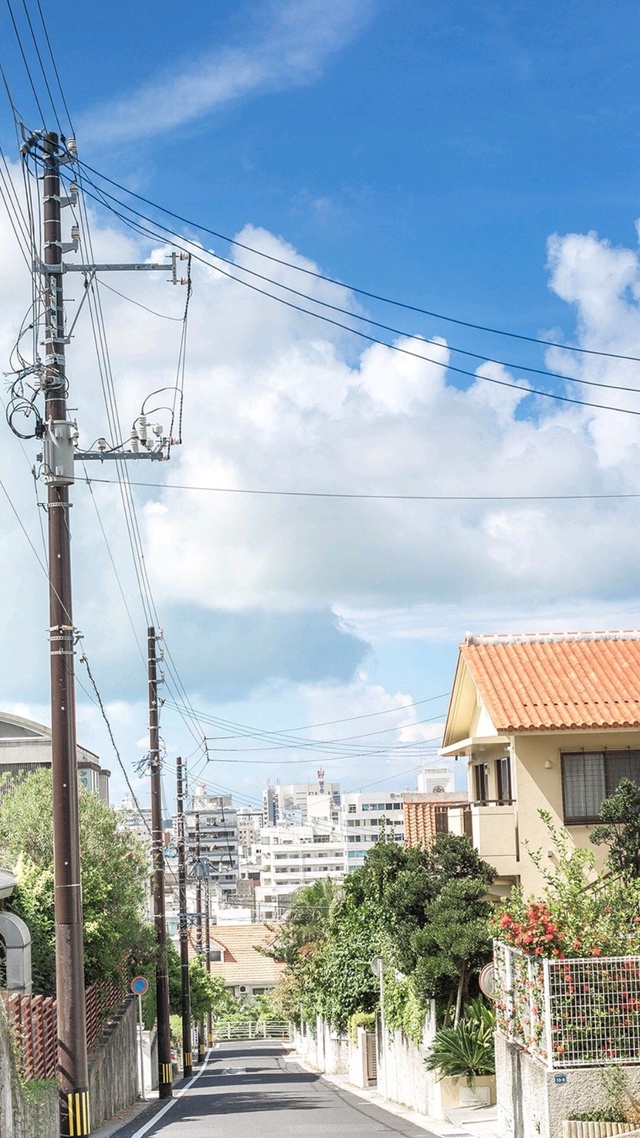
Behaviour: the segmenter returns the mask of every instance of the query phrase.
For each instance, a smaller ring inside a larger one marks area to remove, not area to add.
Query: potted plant
[[[495,1014],[479,996],[469,1004],[463,1017],[454,1028],[445,1026],[437,1031],[434,1041],[425,1060],[428,1070],[438,1071],[438,1079],[443,1082],[443,1106],[453,1107],[495,1101],[495,1057],[494,1044]],[[489,1089],[482,1097],[478,1093],[478,1086]]]

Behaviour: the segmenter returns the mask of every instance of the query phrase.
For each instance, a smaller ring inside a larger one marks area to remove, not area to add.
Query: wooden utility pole
[[[198,810],[195,815],[195,863],[196,885],[196,950],[200,960],[202,959],[203,949],[202,895],[202,870],[200,836],[200,814]],[[205,1056],[204,1025],[202,1020],[198,1020],[197,1028],[198,1034],[198,1062],[203,1064]]]
[[[90,1134],[83,948],[83,926],[79,839],[74,663],[74,632],[71,591],[69,486],[73,483],[73,460],[74,425],[67,419],[61,225],[60,161],[59,140],[56,133],[43,136],[44,164],[43,184],[45,332],[46,349],[45,370],[44,479],[48,486],[49,592],[53,802],[53,823],[58,1073],[61,1137],[76,1137]]]
[[[181,969],[181,1001],[183,1056],[183,1077],[191,1077],[192,1071],[191,1015],[188,939],[186,850],[185,841],[183,766],[182,757],[176,758],[177,785],[177,823],[178,857],[179,909],[179,934]]]
[[[169,1015],[169,994],[166,937],[163,831],[162,826],[161,773],[159,746],[159,717],[156,640],[155,627],[149,626],[148,631],[149,732],[151,790],[154,918],[156,937],[156,984],[159,1082],[159,1098],[172,1098],[172,1072]]]

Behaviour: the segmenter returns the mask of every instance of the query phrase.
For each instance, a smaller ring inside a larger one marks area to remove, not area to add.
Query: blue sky
[[[254,733],[305,726],[316,741],[391,728],[387,734],[339,744],[326,770],[348,790],[379,780],[413,786],[412,764],[433,760],[446,701],[419,703],[449,691],[458,643],[466,631],[638,626],[636,504],[624,499],[517,503],[358,501],[246,497],[171,489],[172,485],[409,495],[615,494],[637,492],[640,455],[636,417],[525,396],[522,384],[637,411],[635,395],[525,374],[528,366],[607,385],[638,387],[636,362],[568,353],[451,324],[443,316],[601,352],[640,357],[640,270],[637,253],[639,50],[637,6],[560,2],[542,13],[532,3],[410,0],[288,0],[113,4],[99,13],[87,4],[42,4],[81,158],[90,167],[190,221],[188,225],[140,208],[222,256],[286,285],[434,344],[387,334],[381,338],[436,361],[426,364],[290,310],[196,262],[185,378],[184,444],[166,468],[136,472],[158,488],[136,490],[147,567],[174,668],[202,722],[188,727],[169,705],[185,700],[174,675],[163,718],[168,770],[177,751],[192,752],[192,769],[248,798],[258,794],[266,778],[313,777],[322,753],[288,743],[237,766],[244,743],[213,719],[249,725]],[[74,492],[75,618],[127,764],[144,755],[144,673],[121,592],[143,637],[145,625],[114,488],[78,484]],[[3,706],[47,719],[44,577],[5,498],[0,567],[15,600],[3,626]],[[179,324],[159,321],[106,292],[104,302],[116,388],[125,418],[132,418],[144,395],[175,375]],[[67,360],[81,430],[94,437],[106,431],[88,322],[80,320]],[[36,448],[4,430],[0,475],[26,530],[42,548],[30,468]],[[0,346],[7,359],[29,300],[29,278],[3,214]],[[142,260],[159,250],[89,199],[95,245],[105,260]],[[15,103],[30,129],[42,125],[6,9],[0,14],[0,57]],[[107,281],[154,311],[180,317],[185,295],[148,276]],[[198,224],[281,260],[442,316],[397,309],[233,247]],[[123,786],[95,705],[79,689],[79,736],[114,768],[115,798]],[[13,5],[48,129],[56,127],[23,14]],[[8,163],[17,159],[12,117],[6,99],[0,112],[0,142]],[[67,117],[41,40],[49,80],[65,131]],[[219,762],[206,765],[200,739],[207,732]],[[25,610],[15,586],[27,573],[31,600]],[[472,372],[464,377],[446,369],[447,361]],[[325,729],[311,725],[363,716]]]

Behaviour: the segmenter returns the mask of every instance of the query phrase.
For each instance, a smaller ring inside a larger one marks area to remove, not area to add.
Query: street
[[[314,1136],[321,1135],[352,1135],[356,1138],[369,1138],[374,1135],[400,1135],[409,1138],[425,1138],[426,1131],[322,1080],[318,1075],[303,1070],[297,1063],[286,1060],[286,1048],[278,1043],[248,1042],[218,1044],[211,1054],[203,1070],[187,1083],[180,1098],[181,1084],[177,1086],[169,1109],[163,1112],[167,1104],[155,1102],[151,1108],[118,1130],[116,1138],[255,1138],[280,1138],[284,1135]]]

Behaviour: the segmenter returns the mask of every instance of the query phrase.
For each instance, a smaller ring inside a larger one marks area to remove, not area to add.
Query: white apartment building
[[[329,824],[319,822],[301,825],[287,824],[261,828],[261,862],[260,885],[256,890],[257,920],[277,920],[285,914],[297,889],[325,878],[340,880],[344,875],[344,843],[341,833]]]
[[[344,838],[345,856],[345,872],[349,873],[362,866],[366,856],[383,832],[397,842],[404,842],[403,796],[401,791],[391,791],[375,792],[343,793],[340,806],[340,827]]]
[[[239,860],[237,814],[230,795],[209,795],[203,786],[190,800],[190,807],[185,813],[185,834],[188,866],[191,872],[196,861],[196,820],[199,819],[200,839],[200,861],[206,863],[212,896],[215,892],[218,885],[224,897],[236,893],[239,870]]]
[[[263,824],[268,826],[288,822],[300,824],[306,822],[308,815],[308,800],[317,796],[328,795],[337,803],[340,799],[340,784],[333,782],[326,782],[322,778],[321,783],[282,784],[278,783],[274,785],[268,784],[263,793]]]

